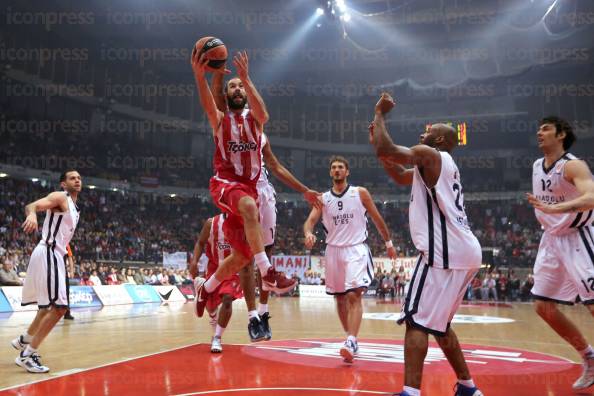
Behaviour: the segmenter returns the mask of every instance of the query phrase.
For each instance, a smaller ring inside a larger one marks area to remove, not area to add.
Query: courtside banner
[[[8,300],[5,296],[2,290],[0,288],[0,312],[12,312],[13,310]]]
[[[272,256],[272,264],[275,269],[280,272],[284,272],[287,277],[291,278],[295,273],[301,278],[303,278],[305,270],[309,269],[310,260],[310,256],[303,256],[279,255],[277,256]]]
[[[99,298],[95,292],[92,286],[71,286],[69,294],[69,304],[71,308],[92,307],[101,307],[102,304]]]
[[[194,286],[191,284],[183,284],[177,286],[180,291],[184,296],[187,300],[194,300],[195,296]]]
[[[133,303],[160,303],[161,299],[158,294],[152,286],[148,285],[141,285],[125,284],[124,287],[132,299]]]
[[[13,311],[17,312],[18,311],[36,311],[38,308],[37,304],[30,304],[26,306],[21,306],[22,296],[22,286],[5,286],[7,287],[2,287],[2,291],[4,294]]]
[[[176,286],[153,286],[156,291],[161,298],[163,302],[184,302],[187,300],[184,296]]]
[[[325,286],[319,285],[299,285],[299,298],[333,298],[333,296],[327,294]]]
[[[132,299],[125,289],[122,285],[103,285],[99,286],[92,286],[101,301],[104,305],[110,305],[131,304],[133,303]]]
[[[404,257],[393,260],[388,257],[373,257],[373,266],[376,273],[385,271],[389,273],[394,269],[397,273],[402,266],[406,274],[410,277],[418,259],[418,257]],[[325,256],[311,256],[311,263],[310,267],[311,271],[322,274],[322,279],[325,275]]]

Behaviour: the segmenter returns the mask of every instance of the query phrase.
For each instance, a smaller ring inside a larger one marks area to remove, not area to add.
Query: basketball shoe
[[[272,337],[271,329],[269,324],[270,314],[266,311],[264,314],[260,316],[262,327],[266,337],[266,340],[270,340]]]
[[[24,357],[23,352],[21,352],[19,356],[15,359],[15,363],[19,366],[25,369],[31,373],[46,373],[50,371],[48,367],[41,365],[41,359],[40,355],[36,353],[31,353],[33,354]]]
[[[206,306],[208,294],[205,289],[204,284],[206,282],[205,278],[197,277],[194,279],[195,297],[195,312],[198,317],[202,317]]]
[[[455,396],[483,396],[483,393],[475,387],[468,387],[463,385],[457,382],[454,388],[455,392]]]
[[[297,286],[297,280],[287,278],[283,273],[276,271],[273,267],[269,267],[269,268],[265,276],[262,276],[262,286],[263,290],[268,291],[272,291],[278,294],[283,294],[289,292]]]
[[[221,353],[222,351],[222,347],[221,338],[219,337],[215,336],[212,338],[211,349],[211,353]]]
[[[573,389],[578,390],[587,388],[594,385],[594,356],[589,356],[584,359],[583,366],[583,373],[576,381],[573,385]]]
[[[349,339],[347,339],[344,343],[340,350],[340,354],[343,358],[345,362],[349,363],[353,363],[354,358],[358,351],[358,343]]]
[[[248,326],[248,331],[251,342],[256,342],[261,341],[266,339],[266,333],[262,324],[262,321],[256,317],[252,317],[249,321]]]

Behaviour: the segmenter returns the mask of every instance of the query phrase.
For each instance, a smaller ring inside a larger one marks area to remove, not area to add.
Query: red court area
[[[210,345],[200,344],[113,364],[11,389],[0,393],[4,395],[144,395],[250,395],[283,396],[306,395],[355,395],[390,394],[401,389],[403,377],[403,341],[381,340],[360,340],[360,354],[354,364],[343,363],[337,352],[342,340],[332,339],[275,341],[246,345],[225,345],[223,354],[210,354]],[[572,392],[571,384],[581,373],[580,365],[555,356],[513,349],[475,345],[463,345],[464,352],[474,377],[486,396],[548,396],[593,395],[594,389],[579,393]],[[429,396],[453,395],[454,375],[436,344],[431,344],[426,361],[422,391]]]

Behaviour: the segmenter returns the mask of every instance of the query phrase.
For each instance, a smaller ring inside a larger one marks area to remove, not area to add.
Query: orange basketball
[[[197,41],[192,52],[192,56],[204,54],[208,60],[207,66],[207,70],[213,71],[222,67],[226,62],[228,55],[227,49],[224,43],[220,39],[210,36],[201,38]]]

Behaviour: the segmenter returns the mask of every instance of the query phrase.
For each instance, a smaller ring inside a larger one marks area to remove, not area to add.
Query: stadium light
[[[4,172],[0,173],[0,178],[4,178],[8,176],[8,174],[6,173],[2,173]]]
[[[117,192],[118,190],[118,189],[114,187],[115,188],[110,189],[114,192]]]
[[[88,188],[92,190],[93,190],[97,187],[94,185],[88,185]]]
[[[31,178],[31,181],[34,182],[34,183],[39,181],[39,179],[37,178]]]
[[[174,193],[170,194],[169,195],[170,198],[175,198],[176,196],[176,194]]]
[[[335,3],[336,6],[341,13],[342,13],[346,12],[347,8],[344,0],[336,0]]]
[[[319,7],[316,10],[316,14],[317,16],[321,16],[324,15],[325,12],[323,8]]]
[[[351,19],[351,15],[349,13],[345,13],[343,16],[343,21],[345,22],[349,22]]]

